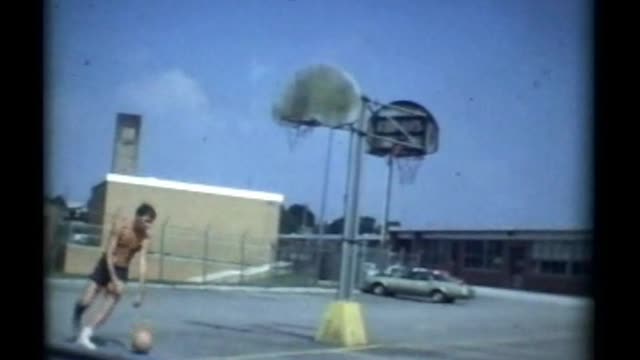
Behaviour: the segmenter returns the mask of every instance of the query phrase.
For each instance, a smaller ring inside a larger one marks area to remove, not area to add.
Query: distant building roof
[[[107,174],[106,182],[112,182],[139,185],[160,188],[195,192],[234,197],[248,199],[268,201],[276,202],[280,203],[284,202],[284,195],[280,194],[231,188],[190,183],[159,179],[150,177],[143,177],[115,174]]]
[[[67,207],[67,203],[65,199],[61,196],[59,195],[53,198],[45,198],[45,203],[51,204],[57,206],[65,208]]]
[[[81,202],[73,201],[68,201],[67,203],[67,207],[70,208],[81,208],[85,207],[85,203]]]
[[[487,229],[483,230],[429,230],[401,229],[390,229],[389,232],[393,234],[398,238],[415,238],[432,239],[436,238],[454,240],[458,239],[463,240],[563,240],[583,240],[592,238],[592,231],[583,229],[495,229],[491,230]]]

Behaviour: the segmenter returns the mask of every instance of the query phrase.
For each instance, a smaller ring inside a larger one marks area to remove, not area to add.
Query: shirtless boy
[[[92,350],[97,347],[90,341],[94,330],[106,321],[122,297],[125,285],[128,279],[129,268],[131,261],[136,254],[140,252],[139,291],[137,299],[134,303],[135,308],[141,306],[144,298],[144,287],[146,272],[146,257],[148,252],[150,239],[150,229],[156,217],[156,211],[151,205],[143,203],[136,210],[134,219],[113,224],[108,241],[106,250],[97,263],[93,272],[89,277],[90,281],[81,298],[76,302],[73,314],[73,324],[78,343]],[[106,298],[104,306],[94,319],[87,322],[81,330],[83,314],[91,305],[100,293],[104,293]]]

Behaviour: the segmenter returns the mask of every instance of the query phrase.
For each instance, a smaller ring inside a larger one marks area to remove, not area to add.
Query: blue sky
[[[100,1],[60,0],[47,2],[46,119],[48,146],[48,193],[63,194],[73,201],[86,201],[91,186],[101,181],[110,169],[116,112],[130,112],[143,114],[140,174],[168,179],[283,193],[289,203],[308,203],[317,214],[320,202],[328,130],[318,129],[291,151],[288,146],[286,132],[271,120],[271,106],[294,71],[315,63],[337,64],[352,75],[368,95],[381,101],[407,99],[421,103],[432,112],[440,124],[440,151],[424,160],[414,185],[395,186],[391,214],[405,226],[415,228],[569,228],[589,226],[592,109],[591,2],[574,0],[452,1],[330,0]],[[339,132],[335,137],[327,213],[329,220],[341,216],[345,186],[348,134]],[[361,214],[381,217],[383,204],[385,164],[381,158],[365,157]]]

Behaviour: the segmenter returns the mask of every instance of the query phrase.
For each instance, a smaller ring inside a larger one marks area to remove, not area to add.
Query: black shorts
[[[112,281],[111,276],[109,272],[107,263],[106,259],[106,255],[104,253],[96,265],[94,271],[89,277],[93,281],[100,286],[104,287]],[[119,280],[125,282],[128,280],[128,268],[116,266],[114,264],[114,271]]]

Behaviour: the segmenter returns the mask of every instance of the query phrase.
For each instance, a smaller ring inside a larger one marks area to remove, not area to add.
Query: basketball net
[[[306,138],[312,133],[313,127],[301,125],[295,126],[289,126],[285,127],[287,137],[287,141],[290,152],[293,152],[300,142],[301,140]]]
[[[422,163],[423,158],[420,156],[402,156],[401,154],[403,149],[403,145],[394,145],[392,149],[391,155],[398,171],[398,180],[401,185],[406,185],[415,183],[418,171]]]

